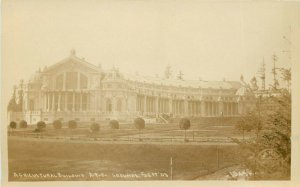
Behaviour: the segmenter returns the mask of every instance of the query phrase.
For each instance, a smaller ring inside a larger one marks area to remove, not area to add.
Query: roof
[[[180,87],[178,86],[185,87],[202,88],[221,89],[237,89],[241,87],[242,86],[240,82],[236,81],[214,81],[194,80],[188,80],[168,79],[163,79],[165,78],[147,76],[133,75],[126,74],[124,77],[127,80],[135,81],[137,82],[153,84],[162,85],[166,85]]]
[[[89,68],[90,69],[94,70],[96,72],[100,72],[101,69],[93,64],[92,64],[88,62],[83,59],[81,59],[74,55],[76,54],[71,52],[71,55],[68,57],[49,67],[45,70],[44,71],[44,72],[48,72],[54,69],[55,69],[61,65],[65,63],[67,63],[71,60],[72,62],[72,60],[77,62],[78,63],[82,64],[84,66]]]

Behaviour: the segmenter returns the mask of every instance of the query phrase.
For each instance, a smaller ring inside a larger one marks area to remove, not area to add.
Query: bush
[[[55,120],[53,123],[53,127],[56,129],[61,129],[62,127],[62,122],[59,120]]]
[[[90,128],[92,132],[99,132],[100,128],[100,125],[97,123],[92,123]]]
[[[179,122],[179,126],[181,130],[186,130],[190,128],[191,124],[189,119],[187,118],[181,118]]]
[[[43,121],[39,121],[37,124],[37,128],[39,132],[44,130],[46,127],[46,123]]]
[[[135,128],[136,127],[139,131],[139,141],[142,141],[141,136],[141,130],[145,128],[145,120],[144,119],[139,117],[140,118],[136,118],[134,121]]]
[[[9,125],[10,128],[12,129],[16,129],[17,125],[18,124],[14,121],[11,121]]]
[[[41,132],[41,130],[37,128],[35,128],[33,132]]]
[[[111,129],[119,129],[119,122],[116,120],[112,120],[109,122]]]
[[[136,118],[134,121],[134,124],[137,129],[140,130],[144,129],[145,127],[145,120],[144,119],[139,117],[140,118]]]
[[[20,121],[19,126],[21,128],[27,128],[27,126],[28,126],[26,121],[25,120],[21,120],[23,121]]]
[[[68,126],[70,129],[74,129],[77,128],[77,122],[74,120],[70,120],[68,124]]]
[[[181,130],[185,130],[185,137],[184,141],[187,142],[189,141],[186,139],[186,130],[190,128],[191,124],[189,119],[187,118],[181,118],[179,122],[179,126]]]

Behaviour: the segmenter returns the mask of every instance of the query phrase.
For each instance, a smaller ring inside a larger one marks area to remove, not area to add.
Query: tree
[[[186,138],[186,130],[190,128],[191,124],[189,119],[187,118],[181,118],[179,122],[179,127],[181,130],[185,130],[185,137],[184,141],[188,141]]]
[[[46,127],[46,123],[43,121],[39,121],[37,124],[37,129],[41,131],[43,131]]]
[[[178,81],[179,80],[183,80],[183,75],[185,75],[181,72],[183,71],[179,71],[178,75],[177,76]]]
[[[74,120],[70,120],[68,123],[69,130],[70,129],[76,129],[77,127],[77,122]]]
[[[119,129],[119,122],[116,120],[112,120],[109,122],[111,129]]]
[[[238,131],[242,132],[243,137],[243,141],[245,136],[245,131],[250,132],[251,130],[251,126],[246,123],[245,119],[242,119],[238,121],[235,127]]]
[[[236,142],[240,145],[241,151],[241,161],[246,169],[250,170],[253,175],[250,179],[274,180],[275,179],[290,179],[291,151],[291,144],[290,140],[291,132],[291,96],[289,92],[285,91],[280,96],[264,98],[258,98],[258,104],[256,108],[252,113],[252,118],[249,117],[245,122],[252,126],[252,127],[256,132],[255,136],[250,139]]]
[[[256,130],[256,135],[262,128],[261,123],[259,121],[258,113],[256,112],[250,112],[245,115],[241,117],[241,118],[237,123],[235,126],[235,127],[238,131],[242,132],[243,138],[244,141],[245,132],[249,132],[253,130]]]
[[[97,123],[92,123],[90,128],[93,133],[99,132],[100,130],[100,125]]]
[[[53,127],[56,129],[61,129],[62,128],[62,124],[61,120],[55,120],[53,123]]]
[[[164,74],[164,78],[167,79],[171,78],[172,74],[171,66],[169,64],[165,69]]]
[[[282,72],[282,77],[281,77],[283,81],[285,81],[287,84],[287,89],[290,93],[291,78],[291,68],[287,69],[283,68],[280,68],[281,74]]]
[[[11,121],[9,125],[10,128],[13,133],[14,128],[15,130],[17,126],[17,124],[15,121]]]
[[[38,132],[42,133],[45,129],[46,127],[46,123],[44,121],[40,121],[38,122],[37,123],[37,127],[34,131],[34,132]]]
[[[139,140],[142,141],[141,136],[141,130],[145,128],[145,120],[142,118],[139,117],[135,119],[134,122],[135,127],[139,130]]]
[[[25,120],[21,120],[19,124],[19,127],[22,128],[27,128],[27,126],[28,126],[26,121]]]

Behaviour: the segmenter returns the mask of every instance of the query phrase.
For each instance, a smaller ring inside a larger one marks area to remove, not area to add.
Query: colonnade
[[[148,96],[142,95],[138,95],[136,103],[136,110],[140,112],[147,113],[154,113],[159,114],[164,113],[168,113],[176,115],[202,116],[230,116],[238,114],[238,103],[234,102],[214,101],[187,100],[181,99],[173,99],[161,97]]]
[[[52,91],[50,92],[45,92],[44,95],[44,99],[43,104],[44,102],[43,109],[45,111],[84,111],[88,110],[89,106],[90,99],[89,94],[88,92],[74,91]]]

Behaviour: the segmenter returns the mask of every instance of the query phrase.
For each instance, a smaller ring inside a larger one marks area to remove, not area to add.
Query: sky
[[[54,64],[67,57],[71,49],[75,49],[78,56],[95,65],[101,64],[104,69],[109,69],[114,66],[119,68],[121,72],[133,74],[137,72],[142,75],[162,76],[165,68],[168,64],[172,67],[173,76],[177,75],[180,70],[184,73],[184,79],[221,80],[239,81],[242,73],[247,82],[255,76],[263,60],[266,64],[267,82],[270,83],[271,78],[272,54],[278,55],[277,67],[291,67],[290,57],[291,37],[291,28],[290,4],[285,2],[253,2],[225,1],[167,1],[119,0],[111,1],[89,0],[51,0],[46,1],[30,0],[3,0],[2,5],[2,92],[5,106],[11,96],[14,84],[18,84],[21,78],[27,81],[32,74],[40,68]]]

